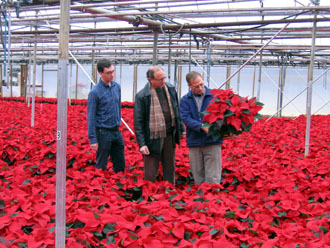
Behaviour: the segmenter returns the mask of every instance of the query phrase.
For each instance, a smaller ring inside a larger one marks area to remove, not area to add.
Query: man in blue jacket
[[[189,148],[189,157],[192,173],[196,185],[198,185],[204,182],[220,184],[221,178],[221,173],[222,169],[221,160],[221,145],[224,141],[221,139],[213,140],[212,136],[207,136],[209,129],[202,126],[204,116],[202,113],[207,107],[210,102],[213,98],[209,88],[204,85],[202,77],[200,73],[195,71],[191,71],[186,76],[186,80],[190,89],[188,93],[181,98],[180,105],[180,111],[182,119],[187,128],[187,145]]]
[[[106,171],[109,155],[113,165],[113,170],[116,172],[124,171],[125,167],[124,144],[123,138],[119,128],[121,121],[121,89],[119,84],[113,81],[115,69],[109,60],[103,59],[97,63],[97,67],[100,77],[98,84],[93,87],[88,96],[87,105],[87,113],[88,135],[91,149],[97,151],[96,158],[96,167]]]

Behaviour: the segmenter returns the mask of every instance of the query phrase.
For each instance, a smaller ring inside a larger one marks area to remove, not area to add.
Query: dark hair
[[[146,73],[147,78],[154,78],[154,73],[161,70],[162,71],[164,70],[159,66],[151,66]]]
[[[97,67],[98,72],[103,72],[104,70],[104,68],[111,67],[112,65],[110,60],[106,59],[103,59],[99,61],[98,60]]]
[[[186,76],[186,80],[189,85],[190,83],[190,82],[199,76],[202,78],[202,76],[199,72],[195,71],[193,71],[189,72]]]

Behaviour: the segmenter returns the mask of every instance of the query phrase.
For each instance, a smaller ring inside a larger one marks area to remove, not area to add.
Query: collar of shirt
[[[201,97],[205,95],[205,92],[201,94],[194,94],[193,92],[194,97]]]
[[[100,79],[100,83],[101,82],[103,86],[111,88],[112,84],[112,82],[108,83],[107,83]]]

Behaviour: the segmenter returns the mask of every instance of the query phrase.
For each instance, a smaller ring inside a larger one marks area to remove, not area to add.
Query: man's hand
[[[180,134],[180,139],[184,139],[186,135],[186,132],[184,132]]]
[[[150,153],[148,148],[145,144],[145,146],[142,146],[139,151],[144,155],[149,155]]]
[[[209,127],[201,127],[202,132],[203,130],[207,135],[209,131]]]
[[[96,144],[91,144],[90,146],[91,150],[93,150],[97,151],[98,149],[98,143],[94,143]]]

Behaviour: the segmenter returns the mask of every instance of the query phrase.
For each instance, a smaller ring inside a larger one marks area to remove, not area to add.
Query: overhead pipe
[[[128,15],[126,16],[120,16],[116,15],[116,12],[109,11],[104,9],[89,8],[85,8],[78,6],[74,6],[73,9],[79,10],[87,13],[96,14],[100,13],[103,14],[107,14],[108,17],[113,19],[122,21],[126,21],[137,27],[142,24],[143,25],[147,25],[151,28],[155,29],[162,27],[162,29],[177,30],[181,29],[181,32],[187,33],[191,32],[193,34],[197,33],[199,35],[206,37],[212,38],[216,40],[228,40],[229,37],[224,36],[216,34],[209,34],[206,32],[202,30],[191,29],[190,24],[175,25],[173,24],[165,24],[161,22],[152,20],[138,16],[136,17]],[[234,42],[241,43],[245,43],[247,42],[241,41],[236,41]],[[192,24],[193,27],[196,24]],[[203,26],[198,26],[201,27]]]
[[[268,46],[268,44],[280,34],[290,23],[288,23],[280,30],[265,44],[253,55],[237,70],[228,78],[221,84],[219,88],[220,88],[233,78],[238,72],[242,69],[253,59],[267,46]]]
[[[310,18],[303,18],[291,20],[286,19],[264,20],[247,21],[239,22],[217,22],[205,23],[189,24],[187,23],[182,25],[174,24],[166,24],[148,19],[140,16],[135,17],[133,16],[129,16],[129,20],[126,20],[125,16],[117,16],[115,11],[114,12],[106,13],[106,17],[112,18],[118,20],[127,21],[135,26],[133,27],[110,28],[88,29],[76,29],[70,30],[70,33],[95,32],[106,32],[111,31],[115,32],[124,31],[146,31],[151,30],[145,27],[139,27],[140,24],[151,26],[157,26],[157,27],[161,25],[165,29],[175,30],[176,31],[183,28],[185,32],[189,33],[187,29],[194,28],[209,28],[237,26],[262,25],[272,24],[293,23],[302,23],[311,22],[314,20]],[[38,34],[58,33],[57,29],[52,30],[25,31],[20,30],[14,31],[13,30],[13,34],[31,34],[38,31]],[[329,18],[317,18],[316,21],[319,22],[329,22]],[[191,33],[198,34],[211,34],[213,33],[200,31],[195,31]],[[36,19],[29,19],[31,20],[28,22],[41,21]],[[108,11],[106,10],[101,10],[97,9],[97,11]],[[45,22],[49,21],[45,18]],[[223,39],[220,36],[219,39]],[[231,38],[230,36],[225,38]]]
[[[125,49],[129,50],[134,49],[147,49],[151,50],[153,46],[147,45],[128,45],[122,46],[118,45],[114,46],[103,46],[105,45],[93,47],[81,46],[74,46],[70,47],[70,51],[79,50],[86,51],[90,51],[94,49],[97,50],[102,50],[104,51]],[[260,49],[261,44],[242,44],[238,45],[232,44],[233,45],[223,44],[221,45],[217,44],[212,44],[213,51],[220,50],[229,50],[227,49],[236,50],[253,50]],[[302,50],[304,51],[310,49],[310,46],[306,45],[294,45],[290,46],[286,45],[268,45],[268,50],[278,51],[291,49],[292,50]],[[28,46],[22,46],[20,47],[11,48],[11,52],[24,51],[32,51],[32,48]],[[51,47],[38,47],[38,51],[58,51],[56,46]],[[182,45],[171,45],[171,49],[189,49],[189,44],[184,44]],[[330,50],[330,45],[316,45],[316,50]],[[158,45],[158,49],[163,49],[167,50],[169,45]],[[299,56],[303,55],[308,56],[308,54],[299,54],[296,52],[292,52],[291,55],[295,56]],[[205,50],[205,47],[200,47],[199,50]],[[0,52],[4,52],[4,48],[0,48]],[[324,52],[323,56],[328,56],[328,54]],[[195,50],[198,51],[196,47],[195,46]],[[324,60],[326,63],[327,59]]]
[[[301,12],[306,11],[329,11],[330,6],[306,6],[304,7],[285,7],[253,8],[245,9],[247,8],[233,8],[229,9],[221,8],[199,9],[168,10],[166,11],[159,10],[155,11],[131,11],[113,12],[111,16],[130,16],[159,15],[165,15],[169,14],[174,15],[179,14],[181,15],[186,14],[190,16],[194,14],[199,14],[196,18],[211,17],[219,17],[252,16],[259,16],[261,11],[265,15],[269,16],[274,14],[282,16],[285,15],[292,15],[297,14],[297,11]],[[55,13],[53,16],[49,16],[34,18],[36,17],[30,17],[20,18],[14,19],[15,22],[38,21],[46,20],[49,21],[55,20],[59,20],[59,18]],[[93,15],[79,14],[74,14],[70,15],[70,19],[77,19],[88,18],[107,17],[109,13],[94,13]],[[87,4],[71,5],[71,9],[78,9],[78,10],[94,8],[94,9],[105,8],[106,4],[102,3],[102,6],[95,6]],[[202,12],[208,14],[207,16],[201,16]],[[226,13],[233,13],[227,16]],[[224,14],[219,16],[219,13],[224,13]],[[216,15],[211,15],[212,12]],[[158,6],[159,9],[162,6]],[[167,8],[172,6],[166,6]]]
[[[190,0],[139,0],[138,3],[139,5],[144,4],[150,4],[167,3],[167,5],[159,6],[162,8],[175,7],[179,7],[194,6],[195,4]],[[137,3],[137,2],[138,1],[134,0],[133,1],[129,1],[111,2],[107,1],[99,3],[85,4],[84,3],[79,6],[89,7],[87,8],[94,7],[108,7],[115,6],[113,7],[122,6],[128,7],[129,5],[133,5]],[[42,8],[44,10],[49,10],[58,9],[58,6],[48,6],[40,5],[36,7],[28,5],[28,9],[30,11]],[[218,0],[208,1],[202,0],[204,1],[199,1],[198,5],[220,4]],[[258,1],[256,0],[235,0],[236,3],[243,2]],[[223,4],[232,3],[232,0],[229,0],[225,1],[220,2]],[[181,2],[188,2],[188,4],[177,4]],[[21,11],[23,10],[27,10],[27,9],[21,7]],[[169,5],[169,3],[174,3],[173,5]],[[70,9],[71,8],[76,5],[71,5]],[[150,7],[148,8],[152,8],[154,7]]]

